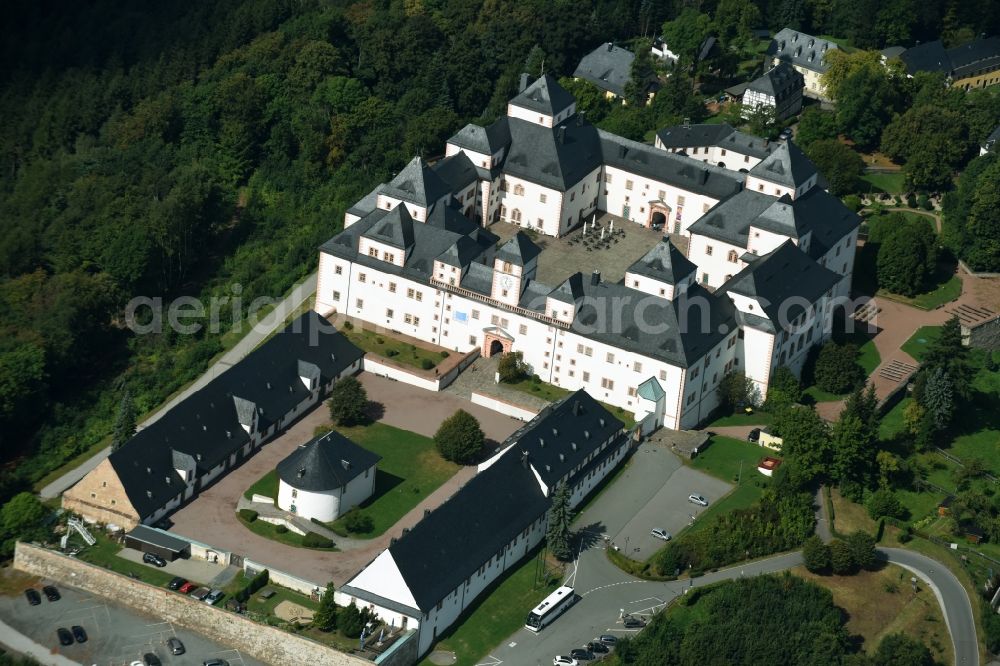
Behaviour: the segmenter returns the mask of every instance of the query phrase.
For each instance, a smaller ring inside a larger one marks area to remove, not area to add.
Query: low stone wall
[[[269,572],[269,582],[301,593],[307,595],[311,595],[315,593],[321,594],[325,590],[325,586],[315,582],[309,581],[275,569],[254,561],[246,559],[243,567],[245,574],[252,577],[266,568]]]
[[[17,543],[13,568],[75,587],[203,634],[218,642],[238,648],[260,660],[276,666],[299,666],[303,664],[323,664],[327,666],[370,666],[371,662],[335,650],[299,636],[253,622],[247,618],[195,600],[171,591],[144,583],[58,553],[24,543]]]
[[[422,371],[415,368],[407,369],[398,364],[368,352],[364,359],[363,370],[374,375],[388,378],[431,391],[439,391],[441,387],[440,377],[428,375],[426,371]]]
[[[286,527],[289,531],[299,535],[300,536],[305,536],[305,531],[300,528],[291,521],[278,517],[264,516],[260,516],[256,519],[273,525],[280,525]]]
[[[538,414],[538,410],[534,410],[508,402],[499,398],[482,393],[478,393],[473,391],[470,398],[472,403],[483,406],[500,413],[524,421],[529,421]]]

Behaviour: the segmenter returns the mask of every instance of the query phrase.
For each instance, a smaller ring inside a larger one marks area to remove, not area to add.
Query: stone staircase
[[[879,370],[879,376],[883,378],[896,383],[901,382],[911,375],[916,372],[919,366],[897,359],[893,359]]]
[[[951,308],[945,309],[948,313],[958,317],[960,322],[963,326],[971,328],[978,324],[995,317],[996,313],[988,308],[974,306],[966,304],[959,304]]]

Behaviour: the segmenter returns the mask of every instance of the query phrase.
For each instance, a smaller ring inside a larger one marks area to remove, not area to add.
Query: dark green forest
[[[0,17],[0,431],[2,500],[107,438],[126,391],[143,414],[193,378],[224,348],[225,333],[130,335],[124,324],[124,307],[135,296],[240,296],[245,304],[260,296],[280,296],[315,266],[317,245],[338,231],[345,208],[416,155],[440,155],[445,140],[466,121],[488,122],[502,113],[522,70],[569,75],[581,56],[602,41],[650,37],[692,5],[682,0],[370,0],[363,2],[307,0],[220,0],[212,3],[13,0]],[[715,27],[724,41],[758,25],[844,35],[860,47],[932,39],[942,34],[951,42],[998,30],[1000,15],[995,3],[846,0],[705,0],[695,10],[719,18]],[[657,123],[692,111],[688,80],[679,75],[655,110]],[[631,136],[643,130],[624,116],[609,118],[611,127]]]

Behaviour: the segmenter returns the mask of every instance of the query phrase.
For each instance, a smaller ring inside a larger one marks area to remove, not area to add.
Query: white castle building
[[[547,74],[520,92],[508,105],[508,115],[485,127],[469,124],[448,141],[446,158],[431,167],[417,157],[390,182],[379,186],[346,212],[344,230],[321,247],[315,310],[323,314],[344,314],[463,353],[478,347],[484,356],[519,350],[542,380],[571,390],[584,389],[598,399],[631,411],[651,425],[691,429],[718,405],[716,386],[727,372],[743,371],[764,396],[772,372],[781,364],[799,372],[809,348],[829,338],[835,301],[849,294],[859,218],[821,187],[815,167],[792,142],[771,144],[723,129],[710,137],[689,127],[659,132],[656,147],[624,139],[595,128],[575,112],[575,100]],[[619,283],[578,272],[559,284],[546,285],[535,279],[542,250],[521,231],[501,246],[487,227],[500,219],[549,236],[562,236],[599,210],[688,239],[687,257],[667,238],[634,260]]]

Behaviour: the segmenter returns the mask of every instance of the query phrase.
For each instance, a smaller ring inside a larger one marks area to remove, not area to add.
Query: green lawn
[[[550,402],[555,402],[569,395],[572,391],[541,381],[535,382],[530,377],[515,383],[504,383],[503,385]],[[632,428],[635,423],[634,414],[620,407],[613,406],[602,402],[603,406],[616,417],[624,423],[627,429]]]
[[[130,575],[134,578],[159,587],[165,587],[174,576],[153,566],[131,561],[118,556],[123,547],[99,530],[90,530],[97,541],[93,546],[86,546],[77,556],[80,560],[91,563],[124,575]],[[84,546],[83,541],[78,536],[74,536],[73,544]]]
[[[876,291],[877,295],[888,297],[894,300],[925,310],[931,310],[956,299],[961,295],[962,285],[961,281],[952,269],[945,268],[939,271],[939,281],[936,287],[930,291],[910,297],[894,294],[883,289]]]
[[[926,326],[918,329],[900,348],[917,361],[921,361],[927,346],[937,339],[940,334],[941,327],[937,326]]]
[[[904,175],[901,171],[893,173],[866,173],[861,176],[861,180],[869,184],[867,192],[878,193],[899,194],[904,191]]]
[[[372,518],[373,528],[369,533],[351,535],[360,538],[371,538],[382,534],[459,470],[459,466],[440,457],[432,439],[411,432],[377,422],[370,425],[351,428],[336,428],[344,435],[359,445],[381,456],[377,473],[373,497],[361,506],[360,511]],[[340,519],[331,526],[338,533],[348,534]]]
[[[904,415],[906,407],[912,402],[912,398],[904,398],[882,417],[880,424],[879,435],[881,440],[888,441],[894,438],[904,430]]]
[[[373,353],[400,363],[423,369],[431,369],[444,359],[439,352],[431,351],[390,337],[385,334],[362,329],[355,325],[352,329],[343,328],[339,329],[349,340],[364,351]]]
[[[692,467],[729,483],[735,483],[742,471],[742,479],[746,480],[760,476],[756,471],[756,467],[761,458],[767,455],[774,455],[772,450],[732,438],[720,436],[713,436],[710,445],[697,455],[690,463]]]
[[[252,485],[244,492],[244,498],[251,501],[253,494],[258,494],[269,497],[276,501],[277,499],[279,483],[276,470],[271,470]]]
[[[704,428],[708,429],[715,427],[744,426],[756,426],[769,425],[772,420],[772,416],[766,412],[758,410],[750,414],[740,413],[736,413],[729,415],[721,416],[715,419]]]
[[[849,393],[840,394],[836,394],[825,391],[821,389],[818,386],[814,385],[809,387],[808,387],[803,391],[803,395],[811,399],[813,403],[826,402],[835,402],[843,399]]]
[[[716,516],[725,514],[733,510],[747,508],[757,503],[766,487],[770,484],[770,480],[757,472],[755,463],[750,472],[753,476],[748,476],[744,469],[744,478],[741,484],[722,498],[713,503],[699,515],[693,525],[683,531],[685,532],[696,532],[711,524]]]
[[[277,526],[259,519],[249,522],[242,515],[237,514],[241,523],[254,533],[269,539],[291,546],[301,548],[307,548],[303,542],[304,537],[292,531],[279,532]],[[335,546],[331,548],[308,548],[312,550],[335,551],[339,550]]]
[[[499,585],[493,588],[460,617],[457,623],[448,630],[433,649],[453,651],[457,656],[457,666],[473,666],[480,663],[489,652],[523,625],[530,610],[558,586],[558,581],[554,581],[547,586],[536,586],[535,581],[540,556],[537,552],[528,557],[502,579]],[[424,658],[418,666],[433,666],[429,659]]]

